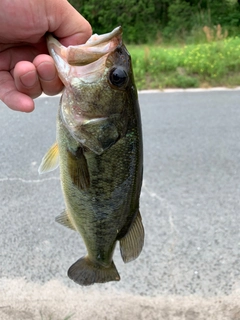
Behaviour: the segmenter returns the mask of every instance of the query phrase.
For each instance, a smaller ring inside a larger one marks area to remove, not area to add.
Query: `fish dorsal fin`
[[[120,238],[120,249],[122,258],[125,263],[129,262],[137,258],[141,252],[144,242],[144,228],[142,222],[141,216],[139,210],[135,219],[131,225],[128,232],[127,233],[121,240]]]
[[[75,231],[76,231],[76,229],[73,225],[69,219],[68,215],[66,211],[66,209],[63,213],[55,218],[55,221],[66,227],[71,229]]]
[[[87,161],[83,153],[83,148],[79,147],[76,152],[72,153],[72,152],[68,150],[68,155],[67,159],[69,171],[72,181],[78,188],[82,190],[87,189],[90,185],[90,178]]]
[[[57,143],[55,143],[48,151],[43,158],[38,170],[39,174],[40,174],[52,171],[54,170],[58,167],[59,163],[59,151]]]

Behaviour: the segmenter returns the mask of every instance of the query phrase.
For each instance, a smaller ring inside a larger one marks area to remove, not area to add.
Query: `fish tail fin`
[[[86,286],[96,283],[103,283],[111,281],[119,281],[120,277],[118,272],[113,261],[112,262],[108,267],[103,266],[97,263],[93,262],[86,256],[87,257],[83,257],[78,260],[69,268],[68,273],[69,278],[73,280],[75,282],[81,285]]]

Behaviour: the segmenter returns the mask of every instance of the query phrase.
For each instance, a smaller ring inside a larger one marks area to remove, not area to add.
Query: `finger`
[[[61,81],[58,76],[56,68],[53,60],[50,56],[41,54],[43,55],[39,55],[34,59],[33,63],[36,68],[41,86],[43,92],[48,95],[54,95],[59,93],[63,89],[63,85]]]
[[[3,49],[1,45],[2,52],[0,52],[0,70],[12,70],[18,62],[23,61],[27,61],[31,62],[36,56],[39,52],[38,48],[35,48],[31,46],[24,46],[16,47],[12,46],[11,48],[5,49],[7,50]],[[43,43],[39,44],[40,48],[40,50],[43,45],[41,44]]]
[[[13,110],[25,112],[30,112],[34,110],[34,103],[32,99],[28,96],[18,91],[15,85],[14,80],[12,76],[9,72],[5,71],[1,71],[0,74],[0,100],[2,100],[7,106]]]
[[[47,1],[47,9],[49,25],[49,32],[53,32],[58,38],[64,46],[81,44],[86,42],[92,34],[92,30],[91,26],[87,20],[76,10],[70,5],[68,1],[54,0],[50,0],[52,1]]]
[[[42,91],[36,68],[35,67],[33,63],[26,61],[22,61],[17,63],[14,69],[13,73],[16,89],[32,98],[35,98],[41,95]]]

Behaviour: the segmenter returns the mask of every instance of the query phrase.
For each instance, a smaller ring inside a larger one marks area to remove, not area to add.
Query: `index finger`
[[[34,110],[34,104],[33,99],[25,94],[18,91],[15,85],[15,84],[14,80],[11,74],[7,71],[0,71],[0,98],[7,106],[13,110],[15,110],[25,112],[30,112]]]

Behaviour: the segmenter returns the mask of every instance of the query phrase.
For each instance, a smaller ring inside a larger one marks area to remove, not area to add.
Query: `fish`
[[[134,80],[131,57],[122,40],[122,27],[117,27],[112,32],[101,35],[93,34],[85,44],[74,46],[65,47],[49,33],[47,37],[48,50],[54,61],[60,78],[64,85],[57,117],[56,141],[43,158],[39,168],[40,174],[53,170],[60,166],[60,178],[65,205],[65,209],[61,215],[56,218],[57,222],[79,233],[83,240],[86,248],[87,254],[76,261],[68,270],[68,277],[79,285],[86,286],[96,283],[102,283],[121,280],[113,259],[116,244],[119,243],[121,256],[125,264],[137,258],[141,252],[144,244],[144,229],[139,208],[140,197],[143,174],[143,147],[141,117],[137,91]]]

